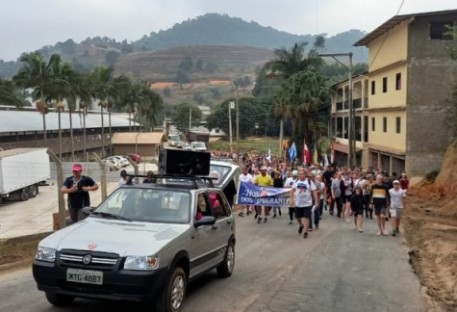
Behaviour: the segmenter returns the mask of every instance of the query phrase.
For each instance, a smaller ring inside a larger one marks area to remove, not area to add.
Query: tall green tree
[[[175,106],[172,116],[172,121],[173,123],[179,131],[184,132],[189,129],[189,120],[191,126],[197,126],[201,123],[202,114],[200,110],[196,105],[187,103],[182,103]]]
[[[17,107],[20,108],[26,105],[26,104],[25,100],[21,98],[18,94],[17,88],[12,80],[0,78],[0,102],[1,104],[12,105]]]

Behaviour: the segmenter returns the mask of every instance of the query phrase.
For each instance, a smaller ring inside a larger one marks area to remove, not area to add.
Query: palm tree
[[[32,98],[37,101],[36,106],[38,111],[42,114],[43,122],[43,136],[45,147],[47,145],[46,115],[48,111],[48,107],[49,99],[47,98],[49,90],[52,86],[52,71],[51,67],[57,58],[61,58],[57,54],[53,54],[47,64],[39,52],[33,52],[35,53],[24,54],[19,58],[22,65],[17,74],[13,79],[17,85],[26,88],[32,88]]]
[[[16,108],[20,108],[22,107],[26,104],[24,100],[19,97],[17,93],[16,87],[13,81],[8,79],[4,79],[0,78],[0,103],[8,105],[12,105],[18,107]]]

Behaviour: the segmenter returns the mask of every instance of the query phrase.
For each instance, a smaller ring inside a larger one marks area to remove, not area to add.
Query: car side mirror
[[[196,221],[195,220],[194,227],[197,228],[201,226],[208,225],[214,225],[216,221],[215,217],[211,216],[203,216],[200,220]]]
[[[95,209],[94,207],[85,207],[83,208],[82,209],[82,213],[87,216],[91,214]]]

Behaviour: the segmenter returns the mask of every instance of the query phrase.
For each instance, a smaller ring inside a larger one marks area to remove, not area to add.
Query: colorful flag
[[[313,161],[313,164],[318,164],[318,156],[317,147],[314,143]]]
[[[272,156],[271,148],[271,144],[269,145],[268,154],[266,158],[268,161],[271,161],[271,154]]]
[[[288,150],[287,154],[288,154],[289,161],[293,162],[292,161],[297,157],[297,151],[295,143],[293,142],[289,149]]]
[[[304,138],[303,155],[303,163],[304,165],[309,166],[311,161],[311,155],[307,146],[306,141]]]

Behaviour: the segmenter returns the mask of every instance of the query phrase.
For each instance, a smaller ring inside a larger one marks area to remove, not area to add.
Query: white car
[[[195,151],[207,151],[207,148],[204,142],[196,141],[192,142],[191,143],[191,149]]]
[[[113,159],[104,159],[102,160],[106,166],[104,167],[110,171],[115,171],[119,170],[121,166],[119,162],[117,160]]]
[[[119,163],[121,167],[126,167],[130,165],[130,163],[127,158],[128,157],[122,156],[111,156],[106,158],[104,158],[108,160],[113,159]]]

